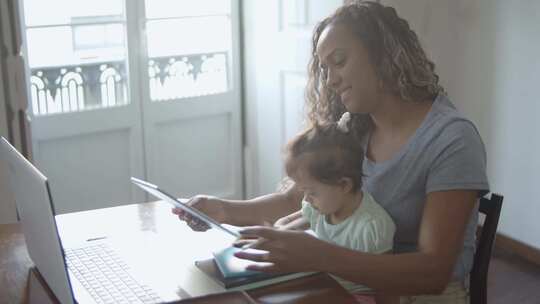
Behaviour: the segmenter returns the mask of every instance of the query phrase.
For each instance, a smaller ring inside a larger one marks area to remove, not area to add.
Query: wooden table
[[[223,292],[223,288],[193,266],[195,260],[208,258],[217,247],[229,245],[233,238],[213,229],[204,233],[191,231],[185,223],[178,220],[176,216],[172,215],[168,204],[161,202],[151,202],[59,215],[56,219],[63,246],[68,247],[89,238],[103,237],[120,242],[124,242],[129,250],[138,250],[144,255],[148,254],[145,250],[151,247],[154,252],[161,246],[167,250],[157,250],[158,255],[148,259],[149,269],[166,267],[167,271],[163,275],[163,288],[170,288],[183,298],[188,298]],[[29,297],[36,293],[31,291],[36,282],[44,283],[30,271],[33,264],[28,255],[21,227],[19,223],[0,225],[0,303],[26,303]],[[325,281],[324,285],[340,299],[347,299],[334,281]],[[41,286],[44,290],[36,292],[45,295],[49,287]]]
[[[0,303],[20,303],[24,301],[26,292],[26,287],[29,270],[33,265],[27,253],[25,241],[20,224],[8,224],[0,225]]]

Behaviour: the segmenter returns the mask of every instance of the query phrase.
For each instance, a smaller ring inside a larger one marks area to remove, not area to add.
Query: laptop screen
[[[0,140],[0,154],[10,171],[8,175],[21,221],[23,232],[25,236],[28,253],[42,276],[61,303],[74,303],[70,282],[68,276],[62,248],[54,216],[51,198],[47,178],[20,154],[3,136]]]

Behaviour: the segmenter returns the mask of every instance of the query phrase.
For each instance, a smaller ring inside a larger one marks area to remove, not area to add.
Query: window
[[[128,26],[124,0],[56,0],[52,1],[24,0],[25,27],[30,73],[30,89],[33,115],[37,116],[75,112],[128,105],[131,101],[129,95],[129,56],[142,53],[141,70],[147,70],[147,77],[138,77],[139,81],[148,81],[149,95],[142,98],[149,98],[152,102],[165,101],[177,101],[184,98],[224,93],[231,87],[230,66],[232,36],[231,31],[231,1],[213,0],[183,1],[179,0],[146,0],[139,16],[131,16],[139,20],[144,20],[144,29]],[[128,41],[131,37],[143,42],[141,52],[128,52]],[[140,86],[139,82],[130,84]]]

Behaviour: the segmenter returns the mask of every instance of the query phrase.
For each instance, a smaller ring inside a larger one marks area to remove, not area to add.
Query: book
[[[237,258],[234,255],[235,253],[244,250],[233,246],[229,246],[219,251],[213,253],[216,264],[224,278],[228,279],[232,278],[243,277],[255,277],[259,275],[263,275],[264,273],[256,271],[248,270],[246,269],[249,264],[255,264],[254,262]],[[261,253],[265,251],[254,249],[247,249],[246,252],[255,253]],[[255,263],[258,264],[266,264],[264,263]]]
[[[242,249],[234,247],[228,247],[215,253],[213,258],[195,262],[196,266],[212,279],[225,288],[229,290],[247,290],[274,284],[314,274],[312,272],[288,273],[272,274],[244,269],[246,266],[255,263],[234,257],[234,253]]]

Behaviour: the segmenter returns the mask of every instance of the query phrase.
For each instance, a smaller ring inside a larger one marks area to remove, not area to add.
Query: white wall
[[[291,0],[266,0],[264,1],[243,1],[243,28],[244,82],[247,145],[246,152],[246,166],[247,196],[250,197],[275,191],[284,174],[283,170],[282,151],[287,140],[301,128],[302,121],[303,95],[306,81],[312,31],[316,22],[332,12],[342,4],[342,0],[307,1]]]
[[[515,1],[495,0],[412,0],[404,1],[382,1],[395,6],[399,14],[408,19],[436,63],[442,82],[458,107],[475,122],[486,144],[488,155],[488,172],[492,191],[503,194],[505,198],[499,228],[501,233],[540,249],[540,151],[540,95],[537,89],[540,85],[540,1],[531,0]]]

